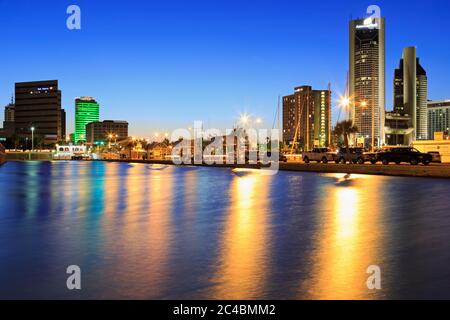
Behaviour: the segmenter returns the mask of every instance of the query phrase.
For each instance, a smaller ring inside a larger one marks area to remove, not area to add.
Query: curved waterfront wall
[[[0,165],[2,165],[5,161],[6,163],[6,155],[4,146],[0,143]]]

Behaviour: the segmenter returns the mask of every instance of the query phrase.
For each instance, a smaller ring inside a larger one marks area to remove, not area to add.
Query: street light
[[[108,148],[111,148],[111,141],[113,137],[113,135],[111,134],[108,135],[109,141]]]
[[[339,101],[339,105],[344,108],[348,108],[350,105],[350,101],[349,97],[345,96],[341,96],[343,97],[340,97]]]
[[[246,114],[242,114],[240,117],[240,122],[244,124],[247,124],[249,121],[249,116]]]
[[[31,152],[33,152],[34,148],[34,132],[35,128],[33,127],[31,127],[32,139],[32,146],[29,159],[31,160]]]

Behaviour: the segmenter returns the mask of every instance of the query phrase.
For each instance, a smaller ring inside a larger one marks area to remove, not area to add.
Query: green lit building
[[[82,97],[75,100],[75,139],[74,143],[86,142],[86,125],[90,123],[99,121],[99,104],[91,97]]]

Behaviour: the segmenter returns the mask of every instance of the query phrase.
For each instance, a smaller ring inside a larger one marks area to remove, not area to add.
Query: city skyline
[[[450,69],[447,14],[450,10],[450,0],[342,1],[325,0],[316,3],[299,0],[136,1],[103,0],[1,1],[0,39],[4,42],[0,80],[0,231],[0,300],[140,301],[150,304],[150,318],[259,318],[284,319],[310,301],[423,301],[450,299],[450,218],[449,213],[450,165]]]
[[[4,21],[7,37],[18,36],[34,27],[39,31],[58,36],[50,45],[32,37],[27,45],[16,41],[10,51],[2,52],[3,60],[11,60],[0,77],[0,100],[7,106],[15,82],[51,79],[58,79],[63,95],[62,107],[66,109],[68,119],[74,119],[74,98],[91,94],[103,106],[102,113],[105,119],[126,119],[131,123],[130,130],[131,135],[149,136],[158,131],[190,126],[196,120],[204,121],[206,127],[230,127],[241,111],[263,118],[267,125],[271,127],[276,109],[278,95],[288,95],[292,87],[307,85],[322,88],[330,81],[334,100],[337,94],[345,92],[345,78],[348,67],[348,23],[351,17],[363,17],[368,4],[351,1],[338,5],[325,1],[309,18],[303,15],[305,6],[300,6],[298,21],[286,22],[277,15],[284,9],[300,5],[290,2],[257,5],[240,4],[240,12],[225,18],[237,3],[215,4],[199,3],[190,7],[180,5],[174,13],[164,5],[151,5],[141,2],[134,8],[127,8],[121,13],[124,18],[120,23],[108,18],[106,12],[118,4],[112,3],[111,8],[102,3],[95,5],[79,1],[82,12],[82,30],[70,31],[65,28],[65,3],[51,7],[29,3],[30,6],[1,3],[2,10],[20,12],[24,15],[15,21],[8,18]],[[448,3],[436,1],[433,8],[423,7],[417,3],[412,4],[409,18],[426,13],[419,27],[405,23],[405,17],[397,15],[402,2],[394,4],[381,1],[379,5],[386,20],[386,110],[392,110],[392,74],[398,63],[398,57],[406,46],[416,46],[420,48],[421,61],[429,73],[429,100],[448,99],[450,89],[444,80],[450,66],[444,54],[447,43],[437,44],[425,35],[434,29],[450,28],[436,18],[444,11],[436,8],[448,7]],[[299,44],[292,40],[293,35],[308,24],[318,29],[303,37]],[[162,52],[177,44],[189,46],[180,48],[183,58],[174,53],[161,57]],[[19,69],[17,64],[33,55],[40,63],[27,62]],[[152,34],[136,44],[133,39],[150,30]],[[163,19],[170,13],[175,26],[170,27]],[[74,132],[73,121],[67,120],[67,134]],[[29,17],[33,12],[49,19],[36,20]],[[326,43],[321,43],[320,32],[328,31]],[[48,50],[53,53],[54,59],[42,58]],[[189,28],[173,30],[183,22],[187,23]],[[33,54],[22,49],[38,45]],[[118,43],[111,44],[109,36],[118,36]],[[72,46],[85,50],[68,51],[63,49]],[[127,42],[133,46],[118,48],[119,43]],[[138,8],[149,14],[149,18],[137,13]],[[132,109],[134,114],[123,114],[123,108]],[[152,12],[158,16],[159,25],[152,18]],[[268,28],[268,19],[276,24],[273,28]],[[336,120],[336,111],[333,107],[333,124]],[[255,36],[251,42],[244,36]],[[207,25],[213,29],[204,32]],[[258,26],[264,26],[264,30],[258,30]],[[83,75],[90,71],[89,78]],[[250,16],[250,22],[243,19]],[[112,65],[117,68],[108,69]]]

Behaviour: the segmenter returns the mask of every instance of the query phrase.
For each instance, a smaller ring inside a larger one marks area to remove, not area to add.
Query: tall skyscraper
[[[407,140],[425,140],[428,138],[427,117],[427,74],[423,67],[421,66],[416,54],[416,47],[408,47],[403,50],[403,55],[398,69],[395,70],[394,77],[394,112],[410,117],[409,127],[414,129],[412,133],[412,137]]]
[[[80,98],[76,98],[75,103],[75,143],[84,142],[87,140],[86,133],[86,125],[90,123],[99,121],[99,111],[100,107],[93,97],[82,97]]]
[[[64,139],[65,135],[63,126],[65,122],[65,112],[62,111],[61,104],[61,92],[58,88],[58,80],[51,80],[47,81],[23,82],[15,84],[15,130],[18,135],[31,137],[31,127],[35,128],[34,134],[43,136],[46,143],[56,143]]]
[[[283,140],[286,145],[291,145],[295,142],[302,146],[308,150],[314,147],[324,147],[329,146],[330,140],[330,102],[331,92],[328,90],[314,90],[309,86],[296,87],[294,94],[283,97]]]
[[[382,144],[384,140],[385,93],[385,18],[367,18],[350,21],[350,50],[349,73],[349,91],[351,103],[351,114],[354,124],[359,128],[358,138],[364,138],[366,147],[372,145],[372,135],[374,138],[374,145],[378,146]]]

